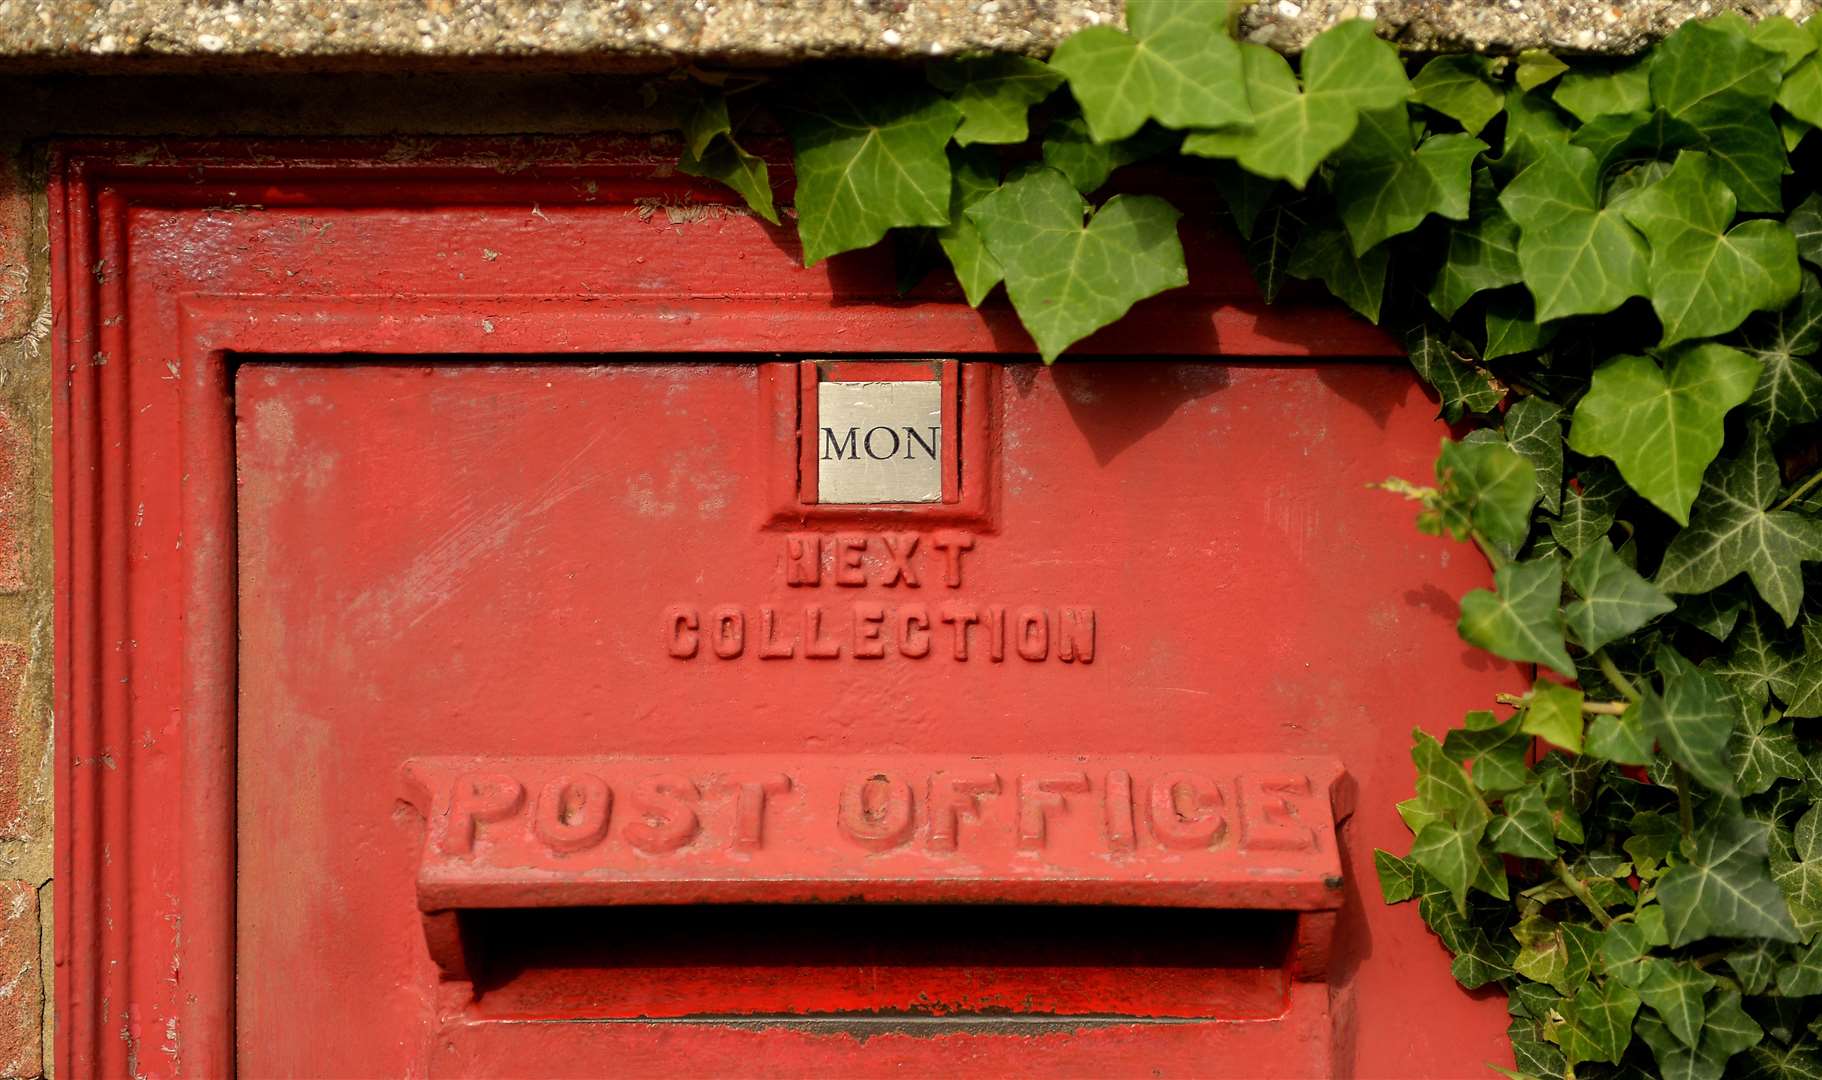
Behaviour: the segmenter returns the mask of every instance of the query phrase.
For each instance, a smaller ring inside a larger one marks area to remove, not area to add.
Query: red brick
[[[30,204],[21,173],[19,155],[14,147],[0,145],[0,341],[9,341],[24,335],[32,320],[29,268]]]
[[[0,880],[0,1076],[11,1078],[34,1078],[43,1073],[42,1039],[44,1018],[39,907],[37,889],[28,882]]]
[[[27,738],[26,726],[30,718],[21,714],[23,699],[22,689],[29,656],[28,649],[17,643],[0,641],[0,839],[30,839],[32,819],[29,804],[39,796],[39,766],[33,745],[42,740]]]
[[[0,592],[17,592],[25,587],[24,542],[27,531],[25,510],[31,505],[29,451],[9,411],[0,408]]]

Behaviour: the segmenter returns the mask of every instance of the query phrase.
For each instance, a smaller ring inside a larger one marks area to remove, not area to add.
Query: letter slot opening
[[[751,757],[413,759],[405,774],[427,821],[416,885],[428,949],[445,979],[469,982],[484,1015],[612,1019],[855,1015],[1141,1017],[1169,1020],[1270,1018],[1282,1014],[1293,982],[1323,982],[1344,883],[1334,827],[1334,793],[1343,774],[1331,760],[1283,756],[969,757],[950,755]]]
[[[475,1019],[659,1020],[841,1019],[883,1022],[944,1018],[957,1022],[1022,1019],[1264,1020],[1284,1015],[1290,999],[1296,927],[1293,913],[1116,906],[940,904],[753,904],[661,905],[464,911],[456,918],[475,992],[470,1014]]]

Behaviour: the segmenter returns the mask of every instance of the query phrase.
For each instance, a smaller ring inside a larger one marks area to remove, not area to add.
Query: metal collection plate
[[[818,386],[818,428],[817,432],[818,502],[828,504],[934,503],[942,499],[942,432],[941,383],[936,381],[822,381]]]

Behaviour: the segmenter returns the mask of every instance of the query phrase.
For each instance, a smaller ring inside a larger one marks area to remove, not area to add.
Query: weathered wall
[[[52,645],[50,293],[44,181],[45,140],[59,135],[371,135],[563,133],[665,127],[643,104],[641,75],[687,60],[777,65],[806,57],[869,55],[913,59],[979,47],[1042,51],[1081,26],[1119,19],[1120,0],[613,0],[587,4],[549,0],[345,0],[317,5],[260,0],[204,5],[155,0],[0,0],[0,1077],[37,1077],[48,1063],[52,864],[51,715]],[[1725,9],[1807,16],[1818,0],[1651,2],[1385,0],[1376,4],[1277,0],[1248,9],[1241,29],[1251,38],[1291,50],[1338,17],[1377,16],[1383,34],[1413,47],[1630,51],[1689,17]]]
[[[928,57],[984,48],[1042,53],[1080,27],[1120,20],[1125,0],[589,0],[354,0],[309,4],[286,0],[242,0],[229,4],[182,4],[167,0],[0,0],[0,56],[51,68],[127,63],[145,69],[297,66],[330,67],[503,64],[632,69],[667,68],[676,58],[773,64],[826,56]],[[1280,0],[1242,4],[1240,32],[1251,39],[1290,50],[1341,18],[1375,17],[1384,35],[1412,48],[1514,52],[1528,47],[1629,53],[1688,19],[1728,10],[1805,17],[1817,0]],[[1175,0],[1214,6],[1217,0]]]
[[[38,1076],[49,1053],[45,972],[49,971],[52,792],[50,751],[51,605],[49,422],[50,385],[49,338],[51,315],[42,181],[16,146],[0,143],[0,1076]]]

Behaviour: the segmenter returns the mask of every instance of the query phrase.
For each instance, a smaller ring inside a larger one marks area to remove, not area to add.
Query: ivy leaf
[[[1609,190],[1609,206],[1618,203],[1626,189],[1648,183],[1669,166],[1660,160],[1675,148],[1700,144],[1700,137],[1690,126],[1672,119],[1662,108],[1650,111],[1602,116],[1581,128],[1569,139],[1573,144],[1588,149],[1596,155],[1603,173],[1618,166],[1622,170],[1612,179]]]
[[[1759,19],[1748,33],[1748,37],[1754,44],[1779,53],[1782,57],[1782,69],[1787,73],[1805,57],[1817,51],[1818,44],[1808,31],[1790,18],[1780,15],[1775,15]]]
[[[1815,996],[1822,993],[1822,936],[1818,936],[1810,945],[1782,967],[1777,976],[1777,986],[1779,994],[1787,998],[1797,998]]]
[[[1655,1010],[1673,1035],[1684,1044],[1692,1047],[1698,1045],[1705,1014],[1704,997],[1716,986],[1716,980],[1688,961],[1651,957],[1644,962],[1644,973],[1636,987],[1643,1002]]]
[[[1793,725],[1788,721],[1772,722],[1772,716],[1755,710],[1748,712],[1730,749],[1737,788],[1743,796],[1758,795],[1768,790],[1780,779],[1798,779],[1804,774],[1804,760],[1796,744]]]
[[[1635,813],[1629,825],[1634,833],[1623,842],[1622,847],[1633,860],[1635,873],[1643,880],[1652,880],[1661,875],[1663,861],[1678,848],[1681,839],[1680,828],[1665,815],[1653,813]]]
[[[1554,859],[1558,857],[1551,816],[1542,784],[1534,783],[1504,797],[1503,814],[1493,819],[1487,830],[1487,836],[1496,852],[1521,858]]]
[[[1331,220],[1307,228],[1294,251],[1288,268],[1291,275],[1303,279],[1320,279],[1335,297],[1369,320],[1377,323],[1384,289],[1389,258],[1388,249],[1382,245],[1356,257],[1349,239],[1338,222]]]
[[[1540,771],[1546,806],[1551,814],[1553,835],[1558,839],[1571,844],[1582,844],[1585,839],[1584,831],[1568,770],[1562,769]],[[1592,772],[1584,763],[1578,763],[1573,770]],[[1565,761],[1560,755],[1546,760]]]
[[[1102,187],[1115,169],[1150,157],[1170,145],[1160,129],[1148,128],[1131,138],[1109,143],[1096,142],[1090,134],[1085,120],[1079,116],[1068,116],[1052,122],[1046,129],[1041,152],[1045,164],[1064,173],[1082,194],[1087,195]]]
[[[1768,436],[1775,441],[1793,426],[1808,423],[1822,416],[1822,375],[1808,358],[1822,347],[1822,286],[1814,273],[1804,270],[1798,297],[1781,311],[1757,315],[1744,326],[1742,350],[1761,362],[1763,373],[1747,404],[1748,412],[1763,421]]]
[[[1261,290],[1262,297],[1268,303],[1274,302],[1285,281],[1290,278],[1290,265],[1296,249],[1301,242],[1306,223],[1302,215],[1305,209],[1305,198],[1294,193],[1288,197],[1282,194],[1271,199],[1261,211],[1246,245],[1245,252],[1250,269]]]
[[[1613,979],[1584,984],[1574,998],[1560,1006],[1562,1021],[1546,1027],[1546,1038],[1560,1046],[1571,1065],[1593,1061],[1617,1063],[1631,1039],[1632,1022],[1641,1002],[1636,992]]]
[[[1608,976],[1635,990],[1644,979],[1652,959],[1651,950],[1655,943],[1650,940],[1645,928],[1636,921],[1628,922],[1616,922],[1608,926],[1603,933],[1601,948],[1601,960]]]
[[[1765,509],[1778,497],[1780,474],[1769,442],[1755,424],[1738,456],[1718,464],[1706,481],[1689,527],[1678,533],[1664,553],[1656,584],[1667,592],[1704,592],[1719,586],[1745,571],[1760,595],[1790,626],[1804,594],[1800,562],[1822,559],[1822,523],[1798,513]]]
[[[1535,684],[1521,723],[1521,731],[1542,738],[1573,753],[1581,753],[1583,740],[1582,691],[1539,679]],[[1571,578],[1575,575],[1572,567]]]
[[[1701,344],[1671,355],[1663,369],[1644,356],[1616,356],[1594,371],[1591,390],[1577,403],[1568,445],[1582,455],[1610,457],[1632,488],[1684,525],[1708,465],[1722,446],[1725,412],[1747,400],[1759,373],[1756,363],[1742,352],[1714,344]],[[1673,592],[1704,591],[1724,582],[1725,578],[1706,586],[1672,587],[1659,578],[1659,586]]]
[[[1540,49],[1523,50],[1519,55],[1515,80],[1521,88],[1528,91],[1539,87],[1569,70],[1568,65],[1549,51]]]
[[[1708,936],[1769,938],[1790,943],[1798,938],[1783,896],[1768,872],[1767,826],[1734,813],[1715,814],[1699,829],[1688,861],[1671,867],[1658,884],[1658,900],[1664,910],[1670,945],[1677,948]]]
[[[1430,137],[1421,149],[1415,148],[1408,109],[1402,104],[1361,113],[1354,135],[1336,156],[1335,173],[1331,189],[1339,215],[1358,254],[1367,251],[1386,239],[1412,230],[1433,212],[1454,219],[1467,218],[1472,163],[1487,144],[1463,134]]]
[[[1597,651],[1609,643],[1629,635],[1657,617],[1674,610],[1675,604],[1623,562],[1608,543],[1603,540],[1587,548],[1570,563],[1567,575],[1569,586],[1582,598],[1569,604],[1565,610],[1568,623],[1583,646],[1590,652]]]
[[[1677,618],[1721,642],[1731,636],[1733,628],[1747,605],[1748,597],[1743,589],[1731,585],[1714,591],[1687,596],[1678,602]]]
[[[1812,1043],[1804,1042],[1783,1046],[1768,1040],[1750,1048],[1747,1052],[1752,1063],[1752,1070],[1746,1075],[1753,1080],[1822,1080],[1822,1056],[1818,1056],[1818,1048]]]
[[[1416,102],[1459,122],[1467,135],[1477,135],[1503,108],[1505,93],[1490,74],[1490,60],[1485,57],[1460,54],[1447,54],[1430,59],[1412,81],[1413,97]]]
[[[1069,345],[1119,318],[1138,300],[1188,283],[1176,224],[1180,214],[1161,198],[1120,194],[1109,200],[1087,221],[1088,205],[1063,174],[1050,168],[1034,168],[976,202],[966,213],[979,229],[987,248],[1004,271],[1009,297],[1047,363]]]
[[[1566,1062],[1559,1048],[1542,1041],[1541,1024],[1516,1018],[1508,1027],[1508,1034],[1518,1072],[1509,1074],[1502,1069],[1496,1070],[1508,1076],[1512,1080],[1534,1080],[1565,1075]]]
[[[977,307],[1003,278],[1001,265],[986,248],[978,228],[966,215],[967,210],[999,187],[998,161],[993,151],[982,148],[967,149],[955,147],[949,151],[954,184],[950,209],[950,222],[935,232],[939,246],[948,258],[971,306]]]
[[[1395,48],[1377,38],[1370,20],[1349,20],[1328,29],[1313,39],[1301,55],[1302,90],[1287,61],[1272,49],[1250,43],[1242,47],[1246,88],[1254,113],[1250,129],[1190,134],[1181,147],[1185,154],[1233,158],[1254,174],[1284,179],[1301,189],[1320,163],[1347,142],[1355,129],[1358,112],[1390,108],[1405,102],[1411,91]]]
[[[1814,126],[1797,119],[1786,113],[1779,113],[1774,116],[1787,153],[1795,150],[1809,133],[1814,130]]]
[[[963,58],[934,63],[925,69],[929,83],[951,95],[963,117],[952,138],[963,148],[973,143],[1008,144],[1023,143],[1028,137],[1027,113],[1030,107],[1045,98],[1064,81],[1063,73],[1035,59],[1009,54],[998,54]]]
[[[1623,215],[1650,240],[1650,297],[1664,327],[1663,345],[1724,333],[1738,327],[1752,311],[1781,308],[1796,295],[1800,284],[1794,238],[1782,224],[1768,220],[1748,221],[1728,230],[1734,215],[1734,194],[1716,177],[1712,160],[1704,154],[1684,150],[1667,176],[1624,202]]]
[[[1511,555],[1522,546],[1530,527],[1530,511],[1536,497],[1534,469],[1526,458],[1505,445],[1490,441],[1444,441],[1436,466],[1436,477],[1442,498],[1439,504],[1439,523],[1449,535],[1462,540],[1476,532],[1504,554]]]
[[[1482,358],[1487,361],[1537,350],[1550,343],[1556,336],[1560,323],[1540,324],[1535,321],[1533,300],[1525,289],[1504,289],[1491,294],[1485,305],[1486,346]]]
[[[1536,92],[1507,94],[1505,114],[1505,136],[1502,157],[1495,163],[1497,172],[1508,177],[1516,176],[1538,160],[1553,146],[1564,145],[1570,141],[1572,129],[1564,113],[1551,102],[1547,94]]]
[[[1606,115],[1634,113],[1648,109],[1651,101],[1644,63],[1634,63],[1609,71],[1577,71],[1566,74],[1557,85],[1552,95],[1555,102],[1586,124]]]
[[[1437,312],[1445,317],[1451,317],[1478,292],[1520,283],[1522,275],[1517,256],[1519,233],[1516,223],[1500,208],[1493,205],[1464,223],[1448,227],[1444,258],[1429,287],[1428,298]]]
[[[1448,756],[1440,743],[1422,729],[1414,729],[1411,756],[1417,771],[1416,789],[1420,803],[1431,813],[1445,819],[1485,823],[1490,814],[1481,795],[1476,789],[1459,763]],[[1420,833],[1429,827],[1426,821],[1423,827],[1415,830]]]
[[[1511,931],[1519,944],[1519,951],[1513,965],[1514,971],[1528,979],[1548,985],[1566,997],[1573,995],[1580,983],[1585,981],[1588,968],[1588,957],[1571,958],[1573,948],[1567,926],[1538,915],[1531,915],[1521,920]],[[1555,858],[1553,847],[1550,854],[1544,857]],[[1576,978],[1578,966],[1580,978]]]
[[[764,160],[747,152],[735,141],[725,95],[718,92],[704,92],[682,121],[685,145],[677,165],[679,172],[720,182],[740,194],[750,209],[771,224],[779,224],[769,177],[769,169]]]
[[[1781,701],[1790,701],[1796,696],[1797,676],[1802,663],[1801,655],[1787,649],[1781,640],[1780,628],[1773,626],[1762,605],[1752,604],[1729,642],[1729,652],[1724,656],[1705,662],[1703,667],[1719,677],[1748,701],[1763,709],[1767,703],[1769,694],[1775,693]]]
[[[1443,745],[1445,755],[1457,762],[1471,762],[1470,778],[1481,792],[1497,793],[1511,791],[1525,785],[1530,778],[1525,759],[1531,741],[1521,735],[1517,715],[1501,723],[1490,711],[1468,713],[1466,727],[1453,730],[1446,735]]]
[[[1703,1042],[1705,1047],[1724,1060],[1758,1043],[1764,1035],[1763,1029],[1742,1009],[1742,997],[1738,990],[1727,988],[1721,990],[1708,1006]]]
[[[1540,1021],[1557,1010],[1565,997],[1546,986],[1529,981],[1516,981],[1508,990],[1507,1010],[1510,1016]]]
[[[1685,660],[1666,645],[1658,653],[1659,669],[1664,681],[1662,693],[1646,688],[1638,705],[1640,725],[1658,742],[1666,755],[1709,788],[1727,795],[1734,794],[1734,776],[1727,748],[1738,724],[1739,710],[1734,697],[1718,679]]]
[[[1782,73],[1782,54],[1753,44],[1742,32],[1694,19],[1681,26],[1652,52],[1648,74],[1652,101],[1674,119],[1689,125],[1703,140],[1699,148],[1713,155],[1719,176],[1737,196],[1740,210],[1750,213],[1782,211],[1780,178],[1788,170],[1780,134],[1770,116]]]
[[[1625,482],[1615,470],[1605,464],[1597,462],[1581,470],[1579,476],[1580,488],[1571,487],[1564,489],[1559,516],[1549,522],[1549,529],[1559,545],[1573,556],[1578,556],[1598,545],[1605,546],[1620,504],[1628,492]]]
[[[1495,591],[1473,590],[1462,599],[1458,631],[1466,641],[1511,661],[1543,663],[1567,678],[1575,678],[1575,668],[1564,647],[1562,615],[1559,606],[1562,581],[1562,565],[1556,557],[1510,563],[1495,572]]]
[[[1552,514],[1559,510],[1563,484],[1563,448],[1562,419],[1565,411],[1559,406],[1540,397],[1530,396],[1517,401],[1507,411],[1504,418],[1505,435],[1508,446],[1529,461],[1534,469],[1539,505]]]
[[[1727,953],[1725,959],[1745,994],[1752,995],[1762,994],[1773,983],[1780,963],[1782,950],[1777,948],[1774,943],[1762,940],[1753,940]]]
[[[1727,1070],[1727,1058],[1733,1057],[1733,1051],[1724,1051],[1721,1044],[1704,1039],[1701,1044],[1691,1047],[1678,1039],[1669,1026],[1657,1016],[1648,1013],[1638,1018],[1638,1035],[1649,1046],[1658,1066],[1658,1080],[1720,1080]]]
[[[1423,798],[1417,797],[1397,803],[1394,808],[1408,829],[1414,834],[1421,832],[1426,825],[1440,818],[1440,812],[1431,808]]]
[[[1801,627],[1803,644],[1801,660],[1792,676],[1792,684],[1788,696],[1783,698],[1785,716],[1796,718],[1814,718],[1822,715],[1822,621],[1814,617],[1805,617]]]
[[[1520,228],[1518,256],[1540,320],[1611,311],[1630,297],[1646,293],[1648,253],[1644,240],[1615,208],[1602,208],[1599,163],[1593,153],[1581,147],[1555,143],[1544,145],[1536,161],[1514,178],[1500,195],[1499,202]]]
[[[1822,192],[1812,192],[1787,218],[1786,224],[1796,238],[1800,258],[1811,265],[1822,269]]]
[[[1230,161],[1215,161],[1210,168],[1210,173],[1218,192],[1242,238],[1251,241],[1255,226],[1261,214],[1286,188],[1280,182],[1254,176]]]
[[[1813,19],[1806,26],[1797,28],[1794,34],[1787,31],[1777,34],[1776,40],[1758,40],[1758,44],[1777,50],[1783,55],[1784,77],[1779,85],[1776,101],[1788,114],[1805,123],[1815,126],[1822,117],[1822,69],[1814,55],[1817,47],[1817,35],[1822,29]],[[1805,43],[1809,46],[1807,54],[1801,51]],[[1772,20],[1763,20],[1761,27]]]
[[[1769,859],[1771,877],[1790,904],[1812,911],[1822,910],[1822,807],[1813,807],[1804,813],[1791,834],[1789,843],[1772,844]]]
[[[1405,859],[1381,849],[1374,849],[1375,865],[1382,892],[1383,901],[1388,904],[1397,903],[1411,899],[1415,894],[1414,872],[1411,863]]]
[[[782,110],[794,147],[797,188],[795,199],[806,267],[839,252],[872,246],[894,227],[947,225],[953,184],[945,147],[961,118],[958,106],[926,87],[861,86],[830,79],[813,90],[807,99]]]
[[[1129,33],[1110,26],[1088,27],[1074,34],[1055,49],[1049,65],[1066,76],[1097,142],[1109,142],[1133,135],[1149,118],[1171,127],[1224,127],[1254,120],[1247,106],[1248,89],[1242,77],[1240,46],[1226,33],[1220,5],[1175,3],[1170,0],[1129,0],[1125,13]]]
[[[1406,338],[1407,355],[1414,369],[1438,394],[1441,407],[1440,415],[1453,424],[1465,413],[1487,413],[1495,409],[1504,396],[1502,391],[1494,385],[1489,374],[1456,353],[1432,323],[1425,321],[1413,329]]]
[[[1481,858],[1479,846],[1486,824],[1484,820],[1464,822],[1438,821],[1426,826],[1413,841],[1410,858],[1445,887],[1453,898],[1459,911],[1465,912],[1467,892],[1480,872]]]
[[[1469,927],[1457,940],[1456,954],[1451,964],[1451,974],[1463,988],[1475,989],[1512,975],[1511,957],[1516,953],[1516,946],[1502,948],[1496,944],[1478,927]]]

